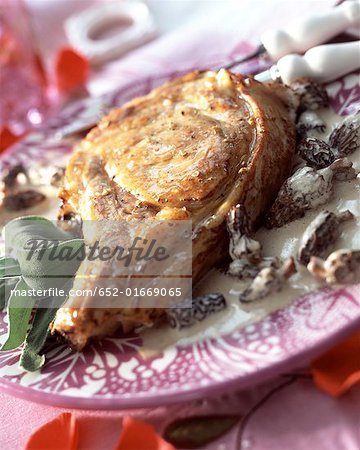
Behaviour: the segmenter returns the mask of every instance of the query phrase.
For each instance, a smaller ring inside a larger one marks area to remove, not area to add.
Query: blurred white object
[[[280,78],[287,85],[297,78],[308,77],[320,82],[328,82],[360,68],[360,41],[353,41],[355,42],[340,43],[323,45],[311,48],[302,56],[294,54],[283,56],[274,67],[273,65],[270,69],[255,76],[255,79],[262,82]]]
[[[270,30],[264,33],[261,37],[262,43],[270,57],[276,62],[282,57],[290,53],[302,53],[320,43],[326,42],[329,39],[352,26],[360,25],[360,0],[351,0],[343,3],[335,8],[330,9],[320,14],[312,16],[305,20],[299,19],[291,23],[285,29]]]
[[[117,58],[130,50],[143,44],[152,38],[156,35],[156,26],[148,8],[143,2],[136,0],[105,3],[90,8],[68,18],[64,24],[66,35],[72,47],[87,57],[92,64],[99,64]],[[116,33],[106,37],[96,37],[96,34],[109,28],[113,28],[118,23],[119,29]]]

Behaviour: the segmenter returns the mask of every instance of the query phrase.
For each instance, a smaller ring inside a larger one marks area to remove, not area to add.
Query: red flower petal
[[[87,79],[89,71],[89,61],[83,56],[70,48],[63,48],[58,52],[55,62],[55,71],[57,88],[63,93],[67,93],[83,85]]]
[[[157,434],[155,430],[151,425],[141,421],[136,420],[128,416],[124,416],[123,421],[123,428],[118,442],[114,449],[115,450],[176,450],[172,445],[165,441],[162,437]]]
[[[0,128],[0,153],[15,143],[21,138],[25,135],[24,134],[18,135],[13,134],[6,126],[2,128]]]
[[[78,442],[78,428],[75,416],[71,413],[62,413],[54,419],[48,422],[35,431],[30,437],[26,445],[25,450],[76,450]]]
[[[318,387],[330,394],[334,396],[338,396],[344,393],[354,385],[360,382],[360,331],[359,331],[317,359],[312,364],[311,369],[314,380]]]

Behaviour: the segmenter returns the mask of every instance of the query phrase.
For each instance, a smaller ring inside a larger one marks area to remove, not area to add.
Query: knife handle
[[[293,54],[282,57],[277,63],[277,69],[281,78],[285,84],[291,83],[295,78],[308,77],[320,82],[325,82],[330,81],[360,68],[360,41],[353,42],[336,44],[329,44],[315,47],[309,50],[302,56]]]
[[[309,19],[295,21],[282,30],[271,30],[264,33],[261,38],[262,43],[269,55],[274,61],[278,61],[282,56],[292,53],[303,53],[307,50],[319,44],[326,42],[347,28],[360,22],[360,0],[350,0],[345,2],[338,6],[318,15],[307,18]]]

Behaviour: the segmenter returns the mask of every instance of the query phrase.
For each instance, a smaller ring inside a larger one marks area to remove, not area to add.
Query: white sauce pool
[[[241,281],[223,274],[213,268],[196,289],[195,295],[217,292],[223,293],[227,301],[227,308],[223,311],[213,315],[192,327],[181,330],[170,329],[166,326],[146,330],[141,333],[144,343],[142,350],[143,356],[150,356],[164,350],[173,345],[185,345],[208,338],[216,338],[239,329],[244,326],[257,321],[274,311],[284,307],[289,304],[302,294],[318,289],[322,286],[308,273],[305,267],[297,264],[297,273],[291,277],[280,292],[276,292],[263,299],[246,304],[239,304],[238,293],[247,287],[251,281]],[[307,212],[305,216],[280,228],[269,230],[261,227],[254,237],[263,245],[263,256],[277,256],[284,260],[291,256],[296,256],[300,240],[306,228],[322,209],[338,213],[349,209],[354,215],[356,220],[341,224],[342,232],[340,237],[328,253],[336,249],[345,248],[360,249],[360,176],[350,181],[334,181],[334,193],[331,200],[317,209]],[[319,135],[314,131],[313,135],[325,139],[343,118],[327,109],[318,113],[327,125],[326,133]],[[348,157],[354,164],[355,169],[360,169],[360,151],[358,150]]]
[[[244,326],[259,320],[274,311],[285,306],[304,293],[315,290],[322,286],[310,275],[304,267],[297,264],[298,272],[290,278],[282,291],[274,293],[261,300],[244,305],[238,301],[238,293],[249,285],[251,280],[244,282],[225,275],[214,269],[205,277],[196,289],[195,295],[216,292],[222,293],[227,301],[227,308],[223,311],[213,315],[192,327],[180,331],[172,329],[165,325],[144,330],[140,333],[144,343],[142,350],[143,356],[151,356],[175,345],[184,345],[208,338],[216,338],[230,333]],[[316,210],[307,212],[306,216],[277,229],[269,230],[262,228],[255,234],[255,238],[262,243],[264,256],[278,256],[283,259],[296,255],[300,239],[305,229],[320,211],[325,209],[334,212],[339,212],[349,209],[355,216],[355,220],[342,224],[342,234],[330,251],[342,248],[360,249],[360,176],[354,180],[334,183],[334,194],[331,201]],[[48,186],[39,189],[47,196],[46,200],[37,206],[26,211],[26,215],[32,214],[44,216],[52,220],[56,219],[59,203],[57,196],[57,189]],[[323,139],[328,136],[335,126],[342,118],[329,110],[325,110],[318,113],[327,125],[326,134],[318,136]],[[18,213],[6,213],[1,211],[0,227],[10,220],[18,216]],[[353,161],[355,169],[360,169],[360,150],[348,157]]]

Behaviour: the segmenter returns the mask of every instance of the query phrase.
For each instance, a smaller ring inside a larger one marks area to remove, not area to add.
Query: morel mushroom
[[[334,129],[330,135],[329,140],[329,144],[335,150],[337,158],[347,156],[351,154],[360,148],[360,113],[358,112],[357,114],[349,116]]]
[[[6,195],[3,201],[3,207],[9,211],[18,211],[30,208],[40,203],[46,199],[46,196],[40,192],[33,190],[27,190],[21,191],[14,194]]]
[[[341,180],[354,178],[357,174],[349,160],[343,158],[335,161],[328,167],[318,170],[308,167],[304,167],[299,169],[290,177],[285,182],[281,188],[275,201],[265,217],[265,225],[269,228],[280,227],[292,221],[300,218],[304,216],[306,211],[325,204],[331,197],[333,189],[333,178]]]
[[[354,218],[353,214],[347,210],[337,215],[328,211],[323,211],[317,215],[315,219],[311,222],[304,232],[300,245],[298,255],[298,259],[302,264],[306,265],[309,263],[311,256],[323,256],[324,252],[337,240],[341,233],[340,223],[348,221]]]
[[[301,158],[306,161],[309,166],[316,169],[321,169],[327,167],[335,161],[335,155],[331,148],[325,141],[318,139],[314,137],[309,137],[302,140],[297,147],[297,151]]]
[[[297,130],[300,135],[306,135],[308,132],[313,130],[319,132],[323,133],[326,129],[326,125],[324,121],[319,117],[317,113],[313,111],[308,110],[301,113],[297,122]]]
[[[272,267],[262,269],[251,283],[250,286],[240,293],[239,298],[240,302],[247,303],[263,298],[270,294],[270,293],[280,291],[283,287],[288,278],[290,278],[296,271],[294,260],[292,257],[284,262],[282,266],[278,269]]]
[[[311,257],[310,261],[307,268],[313,275],[329,284],[350,284],[360,282],[360,250],[341,249],[330,254],[325,261],[320,258],[315,256]]]
[[[316,110],[327,107],[329,104],[329,99],[328,95],[324,86],[308,78],[302,78],[296,80],[292,82],[290,86],[295,93],[299,95],[300,101],[300,108],[303,110]]]
[[[253,264],[257,262],[261,259],[261,244],[257,241],[249,237],[249,230],[247,217],[243,205],[237,205],[230,210],[227,217],[227,227],[230,238],[229,252],[232,259],[235,260],[244,258],[248,261]]]
[[[191,326],[198,322],[203,320],[211,314],[221,311],[226,308],[226,301],[223,295],[218,293],[201,296],[193,299],[191,308],[169,308],[167,311],[167,317],[170,327],[180,329]]]
[[[233,260],[230,264],[227,272],[229,275],[238,277],[239,279],[254,278],[262,269],[267,268],[278,268],[281,266],[281,262],[279,258],[275,257],[264,257],[256,264],[251,264],[248,260],[244,259],[237,259]]]
[[[261,270],[268,267],[279,268],[280,264],[280,260],[275,257],[262,257],[262,245],[257,241],[249,236],[250,230],[248,226],[248,220],[243,205],[237,205],[229,211],[227,219],[227,226],[230,238],[229,252],[233,261],[230,264],[227,273],[232,276],[236,276],[240,279],[254,278]]]
[[[333,171],[334,175],[334,179],[340,181],[346,181],[351,180],[356,178],[359,172],[353,167],[353,163],[349,159],[344,157],[336,160],[330,166]]]
[[[4,187],[5,191],[6,191],[15,187],[18,183],[18,178],[20,174],[24,175],[24,177],[27,177],[27,172],[25,168],[22,164],[17,164],[6,170],[5,174],[2,178],[2,182],[4,183]]]

